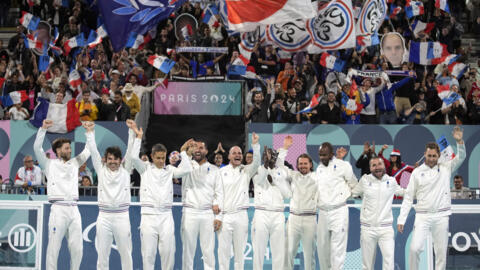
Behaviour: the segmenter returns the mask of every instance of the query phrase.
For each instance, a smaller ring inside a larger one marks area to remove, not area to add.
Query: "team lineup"
[[[459,168],[466,156],[462,128],[454,127],[452,134],[457,143],[457,153],[451,161],[439,161],[441,148],[435,143],[426,143],[424,155],[425,162],[413,170],[407,189],[400,188],[395,178],[387,175],[382,157],[373,157],[369,162],[371,172],[357,179],[349,162],[342,160],[348,152],[342,148],[335,151],[330,143],[324,141],[318,149],[320,162],[315,170],[311,156],[305,153],[297,157],[295,171],[285,165],[285,159],[294,139],[288,135],[279,149],[264,147],[262,155],[258,134],[252,133],[253,162],[244,166],[242,148],[235,146],[229,149],[229,165],[219,168],[207,161],[207,144],[203,141],[187,140],[180,148],[181,161],[177,167],[166,164],[167,150],[163,144],[153,144],[149,163],[139,158],[143,132],[132,119],[126,121],[129,131],[127,150],[124,157],[118,146],[109,146],[102,157],[97,148],[93,122],[83,122],[87,137],[85,149],[77,156],[71,158],[71,141],[64,138],[54,140],[51,146],[58,159],[48,159],[42,147],[47,129],[54,124],[52,120],[45,120],[38,131],[34,145],[34,152],[47,178],[48,200],[52,204],[48,225],[48,242],[46,256],[46,269],[56,269],[62,240],[66,237],[70,254],[70,269],[80,269],[83,251],[81,218],[77,205],[78,197],[78,169],[90,156],[98,178],[98,198],[99,214],[97,220],[97,269],[108,269],[111,247],[114,239],[121,259],[122,269],[133,269],[129,209],[131,200],[130,189],[130,173],[135,168],[141,176],[140,189],[141,218],[140,232],[143,269],[154,269],[157,249],[161,259],[161,269],[174,269],[176,248],[182,248],[182,269],[191,270],[199,239],[204,269],[215,269],[215,232],[218,240],[218,269],[229,269],[232,246],[234,257],[234,270],[244,269],[244,256],[248,235],[249,183],[253,180],[255,213],[251,225],[254,269],[263,269],[265,253],[269,242],[272,255],[272,269],[293,269],[300,242],[302,243],[305,270],[316,269],[315,251],[317,253],[320,269],[343,269],[346,260],[349,216],[347,200],[353,197],[362,197],[360,243],[362,257],[362,269],[374,269],[377,244],[383,256],[382,269],[394,269],[395,237],[393,227],[392,202],[395,195],[404,197],[396,224],[401,234],[414,200],[416,199],[414,228],[409,249],[408,269],[419,269],[420,255],[423,251],[426,237],[431,232],[435,256],[435,269],[445,269],[448,243],[448,223],[451,212],[450,182],[452,173]],[[183,210],[181,228],[182,247],[175,247],[175,226],[172,214],[174,178],[182,178],[182,200]],[[285,199],[289,199],[289,218],[285,218]]]

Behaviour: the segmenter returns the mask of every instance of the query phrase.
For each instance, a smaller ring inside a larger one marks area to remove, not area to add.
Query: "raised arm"
[[[357,178],[353,172],[352,166],[348,162],[344,161],[341,161],[345,163],[346,169],[345,180],[347,183],[350,189],[351,190],[352,190],[358,185],[358,181]]]
[[[457,153],[455,157],[450,161],[451,163],[451,171],[453,172],[457,170],[461,165],[465,159],[466,155],[465,144],[463,140],[463,133],[462,129],[458,126],[456,126],[453,131],[453,136],[457,143]]]
[[[98,175],[102,167],[102,159],[100,153],[99,153],[96,145],[94,129],[95,125],[93,122],[85,122],[81,125],[86,129],[86,134],[87,142],[86,147],[90,152],[92,156],[92,161],[95,171],[96,171]]]
[[[42,146],[44,141],[45,136],[47,129],[53,125],[53,121],[51,120],[44,120],[43,123],[42,127],[38,130],[34,144],[34,151],[37,161],[38,159],[39,164],[43,169],[47,169],[47,165],[49,161],[49,159],[47,158]],[[55,151],[55,149],[52,150]]]
[[[245,170],[247,173],[250,179],[255,175],[257,171],[259,166],[261,165],[260,156],[260,152],[259,137],[254,131],[252,134],[252,142],[251,146],[253,149],[253,160],[251,164],[245,166]]]
[[[141,144],[141,139],[143,135],[143,131],[142,128],[139,129],[135,126],[134,130],[132,127],[132,131],[136,134],[136,138],[134,140],[132,148],[131,153],[129,153],[132,166],[132,167],[136,169],[140,175],[144,173],[146,169],[146,165],[145,164],[139,157],[140,150]]]
[[[137,127],[135,121],[128,119],[127,121],[126,119],[126,124],[129,129],[128,130],[128,136],[127,149],[125,154],[124,167],[130,174],[133,169],[133,162],[131,153],[132,151],[136,135],[135,130],[135,128],[137,132],[140,132]],[[143,131],[142,129],[142,133],[143,135]]]
[[[173,174],[174,178],[180,178],[191,172],[192,172],[193,168],[191,162],[191,158],[192,154],[195,150],[196,144],[194,140],[190,139],[186,142],[185,142],[181,148],[181,161],[178,167],[174,168]]]

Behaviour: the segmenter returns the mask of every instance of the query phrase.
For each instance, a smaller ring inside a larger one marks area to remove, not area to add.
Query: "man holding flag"
[[[451,215],[451,200],[450,187],[451,175],[460,167],[466,156],[465,145],[463,139],[463,131],[460,127],[456,126],[452,134],[457,143],[457,155],[452,159],[439,162],[441,152],[438,144],[434,142],[427,143],[425,150],[425,163],[414,170],[412,174],[408,185],[405,194],[397,224],[399,233],[403,233],[405,223],[415,197],[417,200],[414,228],[411,240],[409,262],[409,269],[414,270],[419,269],[420,254],[423,252],[425,239],[430,232],[432,234],[434,251],[435,251],[435,269],[445,269],[448,241],[448,233],[449,215]]]

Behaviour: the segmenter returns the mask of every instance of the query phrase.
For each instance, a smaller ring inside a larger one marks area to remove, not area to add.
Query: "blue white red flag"
[[[53,126],[46,131],[56,133],[66,133],[71,131],[75,129],[76,127],[81,126],[80,118],[78,110],[75,105],[75,99],[71,99],[67,104],[59,104],[51,103],[43,98],[39,97],[37,100],[37,106],[36,106],[32,117],[30,121],[31,124],[38,128],[42,126],[43,120],[48,119],[53,121]]]

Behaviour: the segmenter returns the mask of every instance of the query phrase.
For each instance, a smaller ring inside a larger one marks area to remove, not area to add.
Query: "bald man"
[[[405,43],[403,37],[399,33],[395,32],[389,32],[382,37],[381,44],[381,54],[384,55],[393,67],[400,67],[403,61],[403,57],[405,53]]]
[[[243,154],[241,148],[237,146],[232,147],[229,152],[229,165],[225,166],[218,171],[217,180],[223,183],[224,191],[224,208],[218,217],[223,221],[222,225],[218,233],[218,253],[219,269],[224,270],[229,269],[231,254],[231,247],[233,243],[234,257],[234,270],[244,270],[244,251],[246,246],[248,234],[248,219],[247,210],[249,206],[249,199],[248,192],[250,180],[256,173],[260,165],[260,153],[259,136],[253,132],[252,136],[253,162],[248,165],[242,165]]]

